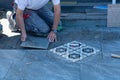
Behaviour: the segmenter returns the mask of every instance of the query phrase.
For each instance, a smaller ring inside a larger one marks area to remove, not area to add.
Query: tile
[[[28,36],[26,41],[21,43],[21,45],[19,46],[26,48],[36,48],[47,49],[49,45],[49,42],[47,38],[36,37],[32,36]]]
[[[48,51],[34,50],[30,50],[29,52],[29,49],[26,53],[26,54],[25,58],[21,61],[15,62],[14,63],[11,68],[7,74],[5,78],[5,80],[80,80],[80,67],[78,63],[72,63],[66,62],[62,60],[60,60],[60,59],[49,52]]]
[[[119,80],[120,78],[119,73],[120,75],[120,70],[119,69],[120,65],[118,64],[108,64],[110,63],[106,64],[96,64],[92,63],[94,64],[90,63],[88,64],[81,64],[81,69],[80,73],[81,77],[81,80],[86,80],[90,79],[94,80],[98,79],[96,80]]]
[[[113,51],[119,51],[120,49],[120,41],[116,40],[106,40],[101,42],[102,48],[102,52],[105,53],[111,53]]]
[[[99,63],[103,62],[103,55],[101,51],[101,45],[100,41],[96,40],[88,40],[84,39],[86,40],[76,39],[72,39],[75,40],[76,40],[87,45],[91,46],[100,50],[100,52],[94,55],[92,55],[89,57],[85,58],[80,61],[77,62],[79,63]],[[65,42],[60,41],[62,42],[57,42],[56,44],[52,45],[53,46],[49,49],[52,49],[59,46],[63,45],[72,41],[73,40],[69,40],[67,41],[63,41]],[[59,56],[60,60],[64,59],[66,62],[66,59],[65,59],[60,56],[55,54],[57,56]],[[58,44],[59,43],[59,45],[55,45]],[[53,52],[52,54],[54,54]],[[61,44],[60,45],[60,43],[61,43]]]
[[[8,59],[14,61],[19,61],[23,59],[25,54],[25,50],[7,50],[9,49],[5,50],[4,49],[0,50],[0,57]]]
[[[50,49],[50,51],[66,59],[67,60],[74,62],[81,60],[95,54],[100,52],[101,51],[95,48],[80,42],[76,41],[73,41],[65,44],[52,49]]]
[[[12,60],[11,60],[4,58],[0,57],[0,80],[4,80],[3,79],[6,75],[12,63]]]
[[[119,64],[120,62],[120,58],[114,58],[113,59],[112,54],[120,55],[120,51],[113,51],[109,52],[103,53],[103,63],[110,63],[110,64],[114,63]]]
[[[120,33],[119,33],[120,32],[119,30],[120,30],[120,29],[116,28],[116,31],[115,28],[108,28],[108,29],[106,29],[106,31],[102,31],[102,33],[101,33],[101,39],[104,42],[104,41],[108,41],[109,42],[109,41],[117,41],[118,40],[119,41],[120,38]],[[115,31],[114,30],[115,30]],[[118,30],[118,31],[117,30]],[[119,31],[119,32],[118,31]]]

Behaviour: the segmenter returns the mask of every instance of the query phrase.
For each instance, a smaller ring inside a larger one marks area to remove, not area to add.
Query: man
[[[26,32],[28,31],[38,33],[48,33],[48,38],[50,42],[52,42],[56,41],[57,37],[56,32],[57,32],[57,28],[60,21],[60,10],[61,12],[60,5],[60,0],[52,0],[52,2],[54,6],[54,15],[45,5],[50,1],[48,0],[15,0],[16,5],[17,3],[16,18],[17,24],[19,27],[21,31],[21,41],[26,41],[27,37],[27,33]]]

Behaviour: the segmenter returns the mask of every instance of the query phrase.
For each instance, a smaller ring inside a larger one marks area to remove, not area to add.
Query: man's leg
[[[40,16],[35,12],[37,11],[29,10],[25,10],[24,14],[29,14],[30,16],[24,20],[25,24],[26,31],[28,31],[38,33],[48,33],[50,29],[49,28],[49,27],[41,17],[40,19]]]
[[[40,17],[47,23],[50,28],[52,27],[54,19],[54,15],[53,12],[47,7],[45,6],[41,8],[37,11]],[[62,26],[62,22],[60,20],[59,26]]]

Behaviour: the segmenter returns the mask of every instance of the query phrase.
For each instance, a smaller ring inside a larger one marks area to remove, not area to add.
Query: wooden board
[[[47,49],[49,45],[49,42],[47,38],[40,37],[30,36],[30,35],[26,38],[28,39],[24,42],[22,42],[20,46],[26,48],[34,48]]]

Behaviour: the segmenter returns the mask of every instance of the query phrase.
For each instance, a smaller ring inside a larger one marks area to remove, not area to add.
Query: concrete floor
[[[120,75],[119,77],[120,71],[120,59],[116,59],[111,57],[112,52],[113,53],[118,54],[120,55],[120,28],[107,28],[106,25],[106,20],[81,20],[77,21],[71,21],[73,22],[68,21],[64,22],[64,30],[58,33],[58,42],[53,43],[49,46],[48,50],[33,49],[25,49],[20,47],[20,34],[18,33],[10,33],[8,29],[1,38],[0,41],[1,42],[0,47],[0,80],[89,80],[87,79],[96,80],[120,80]],[[56,47],[69,42],[73,41],[74,40],[79,41],[86,44],[90,46],[92,46],[100,50],[100,53],[96,55],[91,56],[80,61],[74,63],[66,60],[57,55],[50,52],[49,53],[49,49]],[[7,24],[4,24],[4,27],[7,27]],[[5,18],[2,23],[6,22]]]

